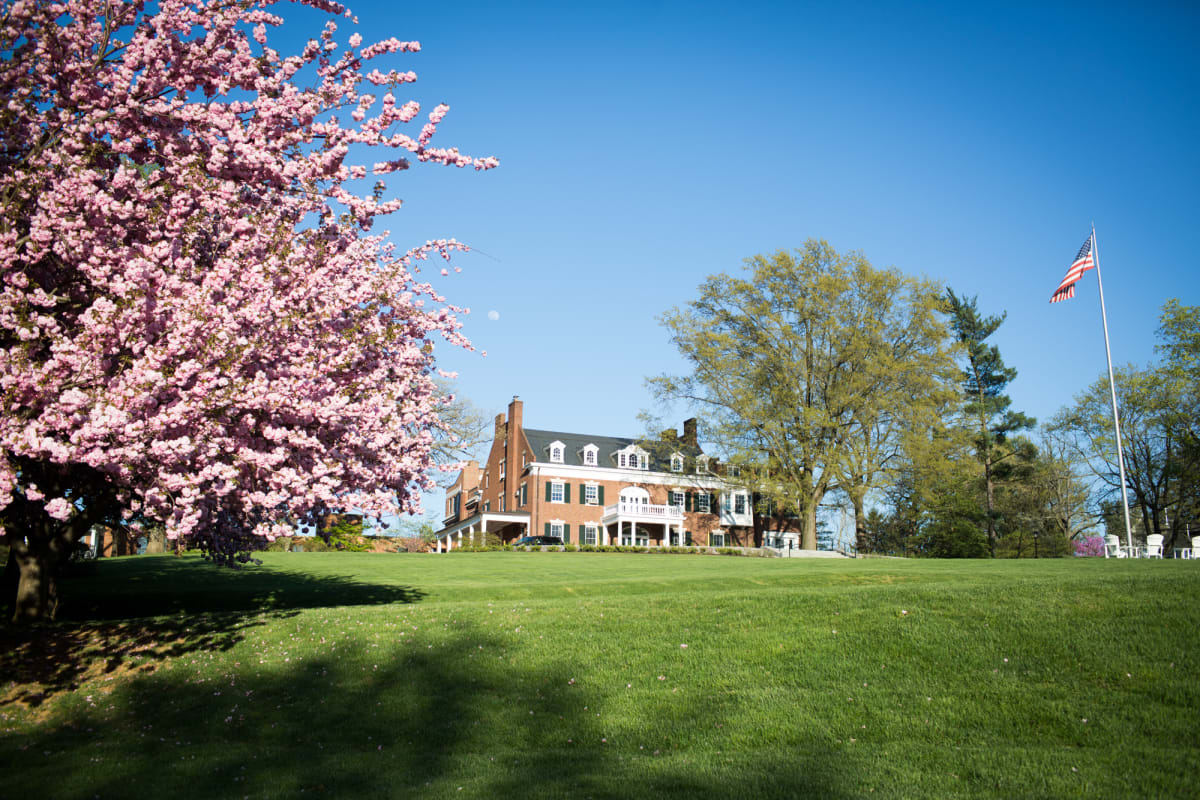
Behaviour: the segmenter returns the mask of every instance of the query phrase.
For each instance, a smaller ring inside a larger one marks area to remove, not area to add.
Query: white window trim
[[[710,532],[710,546],[715,547],[727,547],[725,539],[726,535],[724,531],[720,529]],[[719,537],[721,541],[715,541]]]
[[[565,522],[562,520],[550,520],[550,536],[557,536],[563,539]]]
[[[581,457],[581,462],[586,466],[598,466],[599,461],[598,456],[598,452],[599,448],[593,444],[588,444],[580,451]]]
[[[581,498],[583,503],[589,505],[599,505],[599,484],[585,484],[583,489],[585,497]],[[589,495],[594,494],[594,498]]]
[[[621,468],[643,471],[649,470],[649,455],[646,451],[635,445],[629,445],[615,453],[617,465]]]
[[[550,463],[564,463],[566,449],[564,443],[556,440],[548,445],[548,456]]]
[[[696,494],[695,511],[699,513],[711,513],[710,500],[710,496],[708,492],[701,492]]]
[[[677,473],[681,473],[684,471],[685,461],[684,456],[678,453],[674,453],[671,457],[671,467],[670,465],[671,472]]]
[[[550,481],[550,502],[560,504],[565,503],[565,481]],[[555,499],[555,493],[557,489],[558,499]]]
[[[598,527],[593,523],[585,523],[582,538],[582,544],[593,545],[598,544],[599,540]]]
[[[668,496],[669,504],[681,508],[686,506],[686,492],[683,490],[675,489],[671,489]],[[678,503],[675,502],[676,498],[678,494]]]

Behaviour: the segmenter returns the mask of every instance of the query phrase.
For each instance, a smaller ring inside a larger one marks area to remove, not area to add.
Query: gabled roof
[[[650,471],[670,471],[670,457],[677,452],[691,460],[703,453],[699,448],[686,445],[682,440],[668,441],[651,441],[635,438],[592,435],[527,428],[522,428],[532,450],[531,456],[535,461],[545,462],[549,460],[549,445],[557,440],[565,446],[564,465],[583,466],[582,451],[587,445],[595,445],[598,449],[598,465],[604,467],[613,467],[613,454],[632,445],[639,446],[650,454]]]

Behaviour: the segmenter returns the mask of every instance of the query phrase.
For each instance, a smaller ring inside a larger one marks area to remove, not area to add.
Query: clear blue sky
[[[458,261],[464,272],[437,281],[449,299],[473,309],[465,328],[487,357],[442,350],[444,366],[459,371],[462,393],[492,415],[519,393],[529,426],[616,435],[641,433],[637,412],[652,407],[643,378],[681,366],[655,317],[690,298],[707,275],[739,269],[743,258],[823,237],[839,250],[860,249],[874,264],[941,279],[961,294],[978,295],[981,311],[1009,315],[993,340],[1019,375],[1010,390],[1016,408],[1045,421],[1104,370],[1103,340],[1094,272],[1080,282],[1076,299],[1052,307],[1047,301],[1095,221],[1115,363],[1151,361],[1158,311],[1167,297],[1200,304],[1194,246],[1200,207],[1200,7],[1193,3],[1081,4],[645,2],[406,4],[351,2],[367,41],[392,35],[422,42],[423,52],[403,60],[421,79],[398,98],[452,106],[435,143],[501,159],[501,168],[485,174],[425,166],[401,175],[392,186],[408,203],[387,225],[401,246],[452,235],[478,249]]]

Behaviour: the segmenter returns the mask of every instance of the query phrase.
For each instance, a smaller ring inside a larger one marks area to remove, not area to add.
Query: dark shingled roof
[[[678,452],[686,457],[685,469],[690,469],[696,457],[703,454],[699,448],[686,445],[680,438],[674,441],[650,440],[627,437],[602,436],[524,428],[522,429],[533,451],[531,455],[534,461],[549,462],[549,445],[556,441],[562,442],[565,448],[563,463],[567,465],[585,466],[582,459],[582,449],[590,444],[598,447],[598,465],[604,467],[614,466],[613,454],[633,444],[637,444],[650,454],[649,470],[654,471],[669,471],[671,455]]]

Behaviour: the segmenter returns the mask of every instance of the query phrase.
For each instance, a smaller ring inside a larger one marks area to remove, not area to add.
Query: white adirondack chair
[[[1161,559],[1163,552],[1163,535],[1159,534],[1148,534],[1146,540],[1146,557],[1151,558],[1157,557]]]
[[[1114,535],[1105,535],[1105,558],[1109,557],[1122,558],[1126,557],[1126,553],[1121,549],[1119,536]]]

